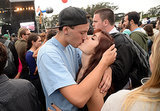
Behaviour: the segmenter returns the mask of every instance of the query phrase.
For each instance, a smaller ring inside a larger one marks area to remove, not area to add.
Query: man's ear
[[[65,35],[68,35],[68,27],[66,26],[64,26],[63,29],[62,29]]]
[[[133,20],[133,18],[130,22],[131,26],[133,24],[135,24]]]
[[[103,25],[106,26],[110,23],[109,22],[106,18],[103,22]]]

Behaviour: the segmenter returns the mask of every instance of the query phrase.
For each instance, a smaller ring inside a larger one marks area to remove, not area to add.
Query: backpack
[[[139,86],[142,85],[141,80],[142,78],[147,77],[151,74],[150,70],[149,61],[149,56],[147,52],[136,42],[134,41],[127,35],[119,33],[117,33],[113,36],[123,36],[125,40],[129,42],[132,47],[135,54],[135,58],[131,72],[130,71],[129,76],[131,79],[132,83],[132,87],[134,88]]]
[[[14,61],[14,57],[9,47],[10,42],[11,41],[7,40],[3,43],[6,48],[7,52],[7,59],[6,64],[4,68],[3,73],[7,75],[9,78],[14,78],[14,77],[17,73],[17,69],[15,64]]]

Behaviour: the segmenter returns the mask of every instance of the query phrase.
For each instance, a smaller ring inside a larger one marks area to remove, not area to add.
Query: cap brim
[[[56,27],[52,27],[52,29],[60,28],[62,26],[54,26]]]

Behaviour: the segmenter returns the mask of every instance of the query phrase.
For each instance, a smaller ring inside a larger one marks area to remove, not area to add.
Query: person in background
[[[15,42],[19,39],[17,38],[15,33],[12,33],[11,36],[10,40],[14,43],[13,44],[15,44]]]
[[[116,93],[111,95],[105,102],[104,106],[103,106],[101,111],[159,111],[160,107],[160,53],[160,33],[159,36],[154,40],[152,48],[152,52],[150,58],[149,57],[150,68],[152,73],[150,79],[143,85],[133,90],[122,90]],[[116,104],[115,106],[115,102],[116,100]]]
[[[27,51],[25,56],[26,62],[29,68],[29,80],[36,88],[38,92],[38,96],[40,101],[42,105],[42,108],[45,109],[46,109],[45,104],[45,99],[44,95],[40,81],[39,77],[38,70],[36,62],[36,60],[33,56],[34,51],[36,51],[41,45],[41,39],[37,34],[33,33],[31,34],[30,34],[27,40]]]
[[[78,108],[82,108],[87,102],[90,98],[100,83],[105,71],[111,63],[113,63],[115,59],[116,55],[116,50],[113,45],[104,53],[98,65],[78,84],[76,82],[76,75],[78,71],[79,67],[81,63],[81,53],[79,49],[78,50],[78,46],[82,44],[87,37],[87,33],[89,28],[89,24],[87,20],[86,13],[86,12],[81,9],[74,7],[67,7],[60,12],[59,17],[59,29],[58,33],[44,44],[40,49],[38,53],[37,62],[38,70],[40,78],[45,95],[47,108],[50,107],[51,103],[55,104],[57,106],[62,110],[74,111],[78,111]],[[50,109],[54,110],[53,108]]]
[[[149,39],[153,41],[154,35],[153,29],[153,25],[151,24],[146,24],[144,27],[144,29],[146,32],[148,36],[148,40]]]
[[[14,45],[10,40],[5,40],[7,39],[0,38],[0,42],[4,44],[7,50],[7,55],[8,57],[6,65],[3,71],[3,73],[5,73],[8,77],[12,79],[16,77],[14,76],[17,76],[19,64],[18,55]]]
[[[21,30],[26,29],[22,27],[20,28],[19,29],[17,33],[17,38],[20,39],[21,39],[21,38],[20,34]]]
[[[153,26],[152,24],[146,24],[144,27],[144,29],[146,32],[148,36],[148,53],[150,56],[151,52],[151,49],[153,42],[154,37]]]
[[[41,108],[38,98],[37,92],[34,86],[29,81],[21,79],[10,79],[4,74],[2,72],[5,66],[7,59],[7,53],[6,48],[1,42],[0,44],[0,92],[0,110],[3,111],[41,111],[40,106]]]
[[[27,51],[25,56],[25,60],[26,60],[28,66],[29,66],[30,73],[29,77],[30,75],[30,79],[31,81],[36,79],[39,78],[38,73],[37,64],[36,66],[36,61],[32,56],[35,50],[37,50],[41,45],[41,39],[37,34],[33,33],[34,34],[30,34],[27,41]]]
[[[46,33],[44,32],[39,35],[41,39],[41,43],[42,45],[44,41],[45,43],[46,37]]]
[[[160,16],[158,19],[157,17],[156,25],[156,29],[160,31]]]
[[[130,35],[131,33],[131,31],[130,30],[125,28],[124,19],[124,17],[123,17],[120,22],[118,26],[119,26],[119,31],[125,34]]]
[[[147,17],[147,24],[150,24],[151,20],[150,21],[150,17]]]
[[[114,13],[111,9],[107,8],[104,8],[97,10],[94,12],[93,23],[93,27],[96,31],[96,29],[101,29],[101,30],[109,33],[112,37],[114,39],[115,45],[117,49],[117,55],[116,59],[114,63],[110,65],[109,70],[106,71],[106,78],[108,78],[107,84],[112,84],[110,89],[107,92],[107,96],[104,98],[106,99],[109,95],[118,91],[124,88],[129,88],[129,73],[131,73],[133,69],[133,59],[135,55],[133,52],[133,51],[132,47],[130,43],[124,39],[126,36],[125,34],[119,33],[119,31],[115,28],[114,23],[115,25],[115,17]]]
[[[22,64],[19,58],[18,59],[19,63],[18,68],[18,72],[16,76],[13,78],[18,79],[19,79],[22,71]]]
[[[138,26],[140,28],[142,28],[146,25],[142,24],[142,21],[139,21]]]
[[[147,52],[148,52],[148,48],[147,35],[144,29],[139,27],[138,26],[139,21],[140,17],[140,15],[136,12],[130,12],[126,14],[124,18],[124,20],[125,28],[130,30],[132,33],[130,35],[131,39],[135,41]]]
[[[155,39],[158,35],[160,31],[156,29],[156,21],[151,21],[150,25],[151,23],[153,27],[153,32],[154,34],[152,42],[153,40],[154,42],[154,37]]]
[[[4,34],[3,37],[4,39],[9,40],[10,40],[10,36],[8,34]]]
[[[48,30],[48,31],[46,35],[46,39],[49,40],[50,39],[57,34],[57,30],[55,29],[52,29]]]
[[[18,56],[22,64],[22,71],[20,75],[20,79],[21,78],[29,80],[29,70],[27,66],[26,59],[25,61],[25,56],[27,49],[27,41],[29,34],[30,36],[30,31],[28,29],[24,28],[20,28],[18,34],[19,38],[15,43],[15,47],[18,54]]]

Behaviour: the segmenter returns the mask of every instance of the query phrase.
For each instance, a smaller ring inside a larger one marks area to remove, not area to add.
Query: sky
[[[48,15],[53,15],[57,14],[63,9],[69,6],[80,7],[78,8],[84,7],[85,9],[88,5],[91,6],[92,4],[96,4],[100,2],[109,2],[114,4],[112,5],[116,5],[120,8],[114,12],[117,13],[126,13],[132,11],[142,12],[142,11],[146,13],[150,8],[155,7],[159,5],[160,5],[160,0],[68,0],[68,2],[67,3],[63,3],[62,0],[35,0],[35,8],[36,10],[39,5],[41,9],[41,10],[45,10],[48,7],[52,7],[54,11],[52,12],[54,13]]]

